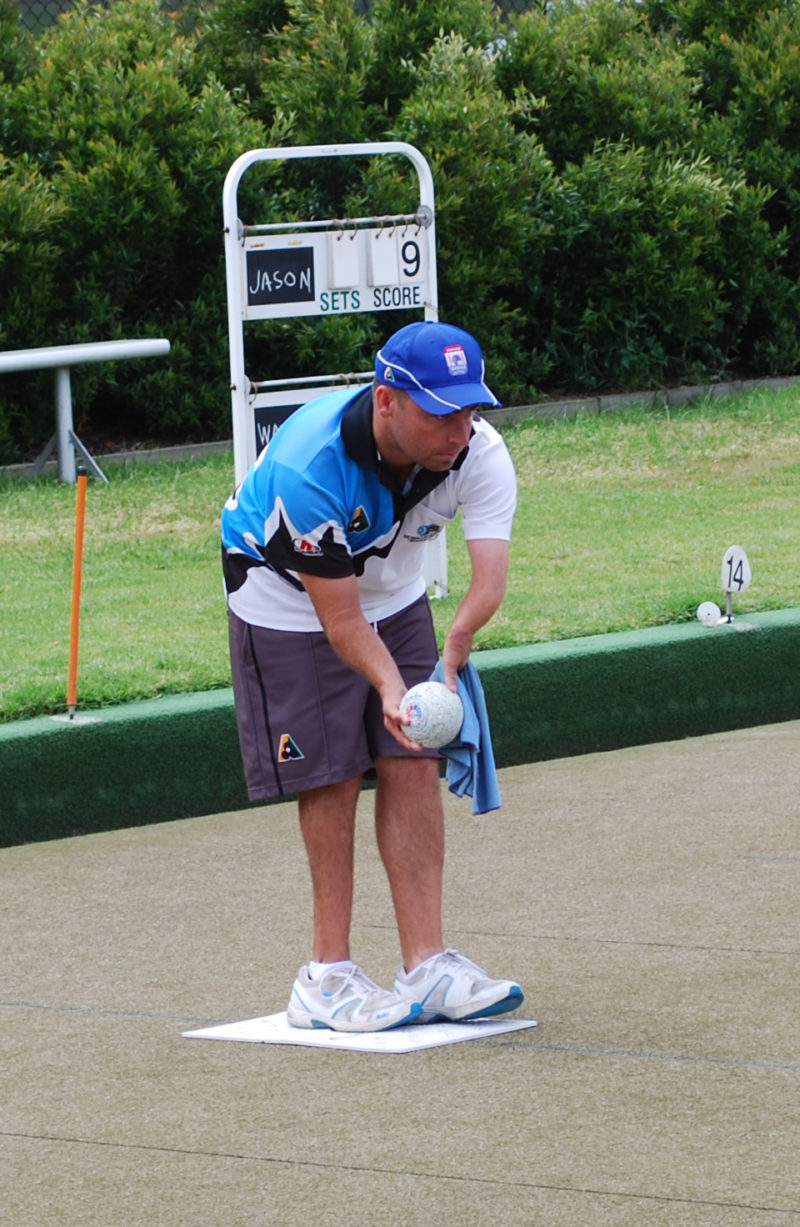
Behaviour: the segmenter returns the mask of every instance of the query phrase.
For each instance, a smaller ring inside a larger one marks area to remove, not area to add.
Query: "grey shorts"
[[[378,757],[438,757],[437,750],[406,751],[384,727],[381,702],[373,687],[339,658],[323,633],[271,630],[246,623],[231,612],[229,616],[230,653],[239,739],[248,794],[252,802],[288,795],[357,777],[370,769]],[[408,687],[428,678],[437,661],[438,653],[428,597],[424,596],[403,611],[378,623],[376,629],[394,658]]]

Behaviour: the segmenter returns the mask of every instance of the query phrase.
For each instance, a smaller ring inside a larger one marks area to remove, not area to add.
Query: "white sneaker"
[[[421,1002],[422,1012],[416,1021],[420,1023],[439,1021],[463,1021],[487,1017],[511,1011],[522,1004],[524,997],[521,987],[513,981],[492,979],[486,971],[453,949],[448,949],[430,957],[408,974],[401,966],[396,977],[394,990],[408,1000]]]
[[[287,1020],[293,1026],[303,1028],[325,1028],[345,1032],[371,1032],[384,1030],[418,1020],[421,1012],[420,1004],[414,999],[381,989],[354,963],[350,968],[332,968],[313,981],[306,966],[301,968],[295,981],[287,1011]]]

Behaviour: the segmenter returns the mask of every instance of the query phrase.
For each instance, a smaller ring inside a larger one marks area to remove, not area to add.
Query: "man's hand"
[[[408,737],[407,733],[408,725],[401,724],[401,718],[405,713],[401,710],[400,703],[406,692],[407,688],[403,683],[399,694],[395,696],[394,692],[381,693],[384,722],[386,728],[405,749],[422,750],[422,746]]]
[[[445,683],[451,691],[457,692],[456,675],[468,662],[473,642],[473,634],[466,631],[458,630],[454,625],[446,637],[442,653]]]
[[[400,704],[407,688],[392,656],[372,626],[367,622],[362,613],[357,582],[354,576],[333,579],[301,574],[301,579],[314,607],[327,638],[338,655],[355,671],[368,680],[380,695],[385,727],[404,748],[422,750],[422,746],[406,737],[401,720]]]

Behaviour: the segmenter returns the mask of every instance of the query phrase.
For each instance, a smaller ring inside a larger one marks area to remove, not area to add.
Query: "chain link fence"
[[[56,21],[60,13],[69,10],[72,6],[73,0],[19,0],[21,16],[24,27],[32,33],[37,34]],[[498,6],[507,14],[519,14],[537,7],[542,7],[542,0],[501,0]],[[368,0],[357,3],[357,8],[363,11],[369,7]]]
[[[23,26],[32,33],[38,33],[53,23],[62,11],[65,11],[71,7],[71,0],[20,0],[20,12]]]

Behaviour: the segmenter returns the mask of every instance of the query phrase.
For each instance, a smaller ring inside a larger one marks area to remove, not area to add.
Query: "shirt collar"
[[[357,394],[345,408],[341,423],[341,434],[345,450],[352,460],[362,468],[375,471],[379,470],[379,459],[374,437],[372,418],[372,386]]]

